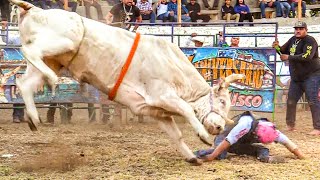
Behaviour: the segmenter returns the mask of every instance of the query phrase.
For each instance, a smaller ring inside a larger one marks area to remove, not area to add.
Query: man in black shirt
[[[133,4],[133,0],[123,0],[123,3],[116,4],[116,5],[112,7],[112,8],[108,13],[106,17],[106,20],[107,24],[108,24],[126,29],[130,29],[130,24],[128,25],[124,23],[129,22],[142,22],[142,18],[141,17],[139,8],[134,5]],[[137,24],[134,28],[134,32],[138,27]],[[113,20],[112,18],[113,16]]]
[[[225,4],[221,7],[222,19],[226,20],[228,22],[231,20],[236,20],[234,21],[239,22],[240,16],[240,14],[236,13],[235,12],[233,6],[231,6],[231,0],[225,0]]]
[[[210,16],[201,14],[200,11],[201,10],[200,7],[199,3],[196,2],[196,0],[190,0],[190,3],[187,4],[186,7],[187,8],[189,12],[189,16],[190,16],[192,22],[197,22],[198,18],[199,19],[203,20],[203,22],[209,22],[210,18]]]
[[[295,127],[296,111],[296,106],[298,101],[301,97],[304,92],[305,92],[307,100],[311,110],[314,130],[308,134],[315,135],[320,135],[320,62],[318,52],[318,45],[315,39],[307,34],[307,25],[305,22],[299,21],[294,26],[295,31],[295,35],[292,37],[282,46],[280,48],[282,55],[280,55],[281,60],[285,61],[289,60],[289,66],[291,81],[289,88],[287,104],[286,122],[289,130],[293,131]],[[280,42],[276,41],[273,43],[273,47],[278,47]]]

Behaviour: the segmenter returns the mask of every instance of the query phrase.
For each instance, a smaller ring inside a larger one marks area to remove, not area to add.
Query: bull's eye
[[[226,104],[225,100],[221,99],[220,98],[220,103],[222,103],[223,105],[227,105]]]

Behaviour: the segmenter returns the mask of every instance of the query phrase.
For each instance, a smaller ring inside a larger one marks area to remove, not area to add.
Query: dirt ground
[[[1,110],[0,129],[0,179],[121,179],[208,179],[212,180],[247,179],[320,179],[320,162],[319,158],[320,152],[320,137],[305,135],[312,130],[311,112],[303,111],[297,113],[297,132],[285,132],[285,110],[275,113],[275,124],[298,145],[308,158],[304,160],[298,160],[282,146],[278,144],[269,145],[272,155],[284,157],[287,162],[279,164],[268,164],[262,163],[252,157],[231,155],[225,160],[205,163],[201,166],[192,166],[184,161],[184,159],[171,144],[167,135],[159,129],[156,122],[146,118],[144,123],[138,123],[137,119],[124,121],[121,125],[117,124],[112,127],[99,121],[89,124],[86,110],[75,110],[72,119],[72,124],[66,125],[61,124],[56,111],[56,125],[42,125],[37,133],[31,132],[26,123],[12,124],[11,110]],[[178,124],[189,147],[193,150],[209,148],[198,139],[190,125],[182,120],[178,120]],[[46,110],[41,108],[40,115],[44,120]],[[272,114],[259,114],[271,118]],[[1,157],[9,154],[13,157]]]

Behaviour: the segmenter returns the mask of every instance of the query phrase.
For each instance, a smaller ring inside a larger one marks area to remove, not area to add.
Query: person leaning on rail
[[[7,28],[7,21],[2,21],[1,28],[1,37],[3,42],[8,43],[5,45],[21,45],[20,36],[16,35],[11,35],[13,34],[8,35],[6,34]],[[20,104],[14,103],[13,106],[13,122],[15,123],[19,123],[22,121],[24,121],[24,107],[23,109],[24,104]],[[1,84],[4,84],[4,82],[1,82]],[[3,74],[2,72],[1,70],[1,74]]]

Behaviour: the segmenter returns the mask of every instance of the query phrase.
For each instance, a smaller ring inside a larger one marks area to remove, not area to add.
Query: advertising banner
[[[200,73],[210,85],[214,85],[219,78],[224,78],[232,74],[244,74],[246,79],[235,83],[231,83],[230,87],[232,107],[233,110],[246,110],[268,112],[272,112],[274,107],[273,97],[274,99],[275,75],[275,67],[274,63],[276,54],[274,49],[256,48],[229,48],[207,47],[201,48],[184,48],[182,49],[189,59],[198,70]]]

